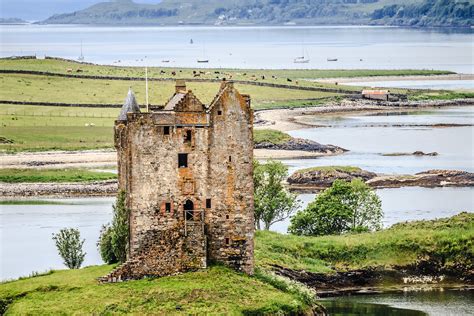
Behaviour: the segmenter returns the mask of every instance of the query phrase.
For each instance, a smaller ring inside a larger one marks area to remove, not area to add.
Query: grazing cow
[[[173,70],[171,74],[174,76],[176,76],[176,72],[174,71]]]
[[[292,82],[292,79],[288,78],[287,77],[287,82]]]

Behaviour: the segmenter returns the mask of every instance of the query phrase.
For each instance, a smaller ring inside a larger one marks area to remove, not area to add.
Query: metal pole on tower
[[[145,67],[146,83],[146,111],[149,112],[149,96],[148,92],[149,94],[148,87],[148,76],[147,67]]]

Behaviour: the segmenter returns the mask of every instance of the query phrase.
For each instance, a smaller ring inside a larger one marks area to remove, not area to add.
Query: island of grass
[[[159,278],[100,285],[96,279],[114,268],[109,265],[90,267],[78,270],[63,270],[0,284],[0,311],[8,314],[56,314],[66,311],[79,314],[123,314],[127,313],[144,314],[227,314],[258,315],[279,313],[288,315],[301,314],[311,311],[315,304],[307,297],[311,292],[274,276],[271,271],[296,279],[314,288],[319,294],[349,287],[353,290],[369,288],[383,290],[405,287],[403,278],[414,277],[413,283],[431,276],[431,286],[450,286],[473,285],[472,275],[474,250],[474,214],[462,213],[451,218],[398,224],[378,232],[338,236],[306,237],[280,234],[266,231],[257,231],[255,254],[257,270],[256,276],[250,277],[221,266],[213,266],[206,270]]]
[[[0,182],[9,183],[53,183],[76,182],[83,182],[98,181],[113,180],[117,178],[117,174],[110,172],[103,172],[84,169],[76,169],[70,168],[68,169],[0,169]]]

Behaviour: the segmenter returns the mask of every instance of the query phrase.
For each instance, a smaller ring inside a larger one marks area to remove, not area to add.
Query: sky
[[[2,18],[21,18],[30,21],[36,21],[45,19],[54,14],[61,13],[67,13],[83,9],[93,4],[101,2],[105,2],[108,0],[0,0],[0,10]],[[137,0],[134,2],[145,3],[158,3],[160,0]]]

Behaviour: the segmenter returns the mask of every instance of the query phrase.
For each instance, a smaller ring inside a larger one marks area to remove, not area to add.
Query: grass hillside
[[[421,260],[431,260],[440,264],[440,268],[461,273],[468,273],[474,268],[472,260],[474,253],[474,214],[462,213],[451,218],[398,224],[379,232],[340,236],[302,237],[261,231],[256,234],[255,258],[257,267],[256,276],[250,277],[220,266],[213,266],[206,270],[174,276],[112,284],[99,285],[95,279],[106,274],[114,267],[107,265],[90,267],[78,270],[62,270],[0,284],[0,314],[6,311],[6,315],[43,314],[94,314],[220,314],[267,315],[281,313],[293,315],[310,311],[312,293],[300,287],[265,272],[272,269],[273,264],[291,269],[323,273],[332,273],[336,271],[374,267],[390,268],[411,265]]]
[[[351,234],[339,236],[305,237],[267,232],[258,232],[255,254],[258,265],[269,268],[273,265],[280,265],[291,269],[315,272],[329,273],[337,270],[356,269],[370,267],[383,267],[388,268],[413,264],[422,259],[431,259],[437,261],[447,269],[464,269],[468,271],[474,269],[474,218],[474,213],[462,213],[451,218],[427,221],[421,221],[397,224],[388,229],[373,233]]]
[[[177,314],[195,315],[200,314],[252,315],[275,314],[283,311],[287,314],[301,314],[311,309],[298,295],[280,290],[255,278],[234,272],[227,268],[215,266],[203,271],[188,273],[182,275],[112,284],[99,285],[95,279],[108,273],[113,267],[105,265],[86,268],[79,270],[64,270],[41,276],[0,284],[0,315],[6,310],[6,315],[71,314],[107,315],[116,314],[133,314],[137,315],[152,314],[170,315]]]

